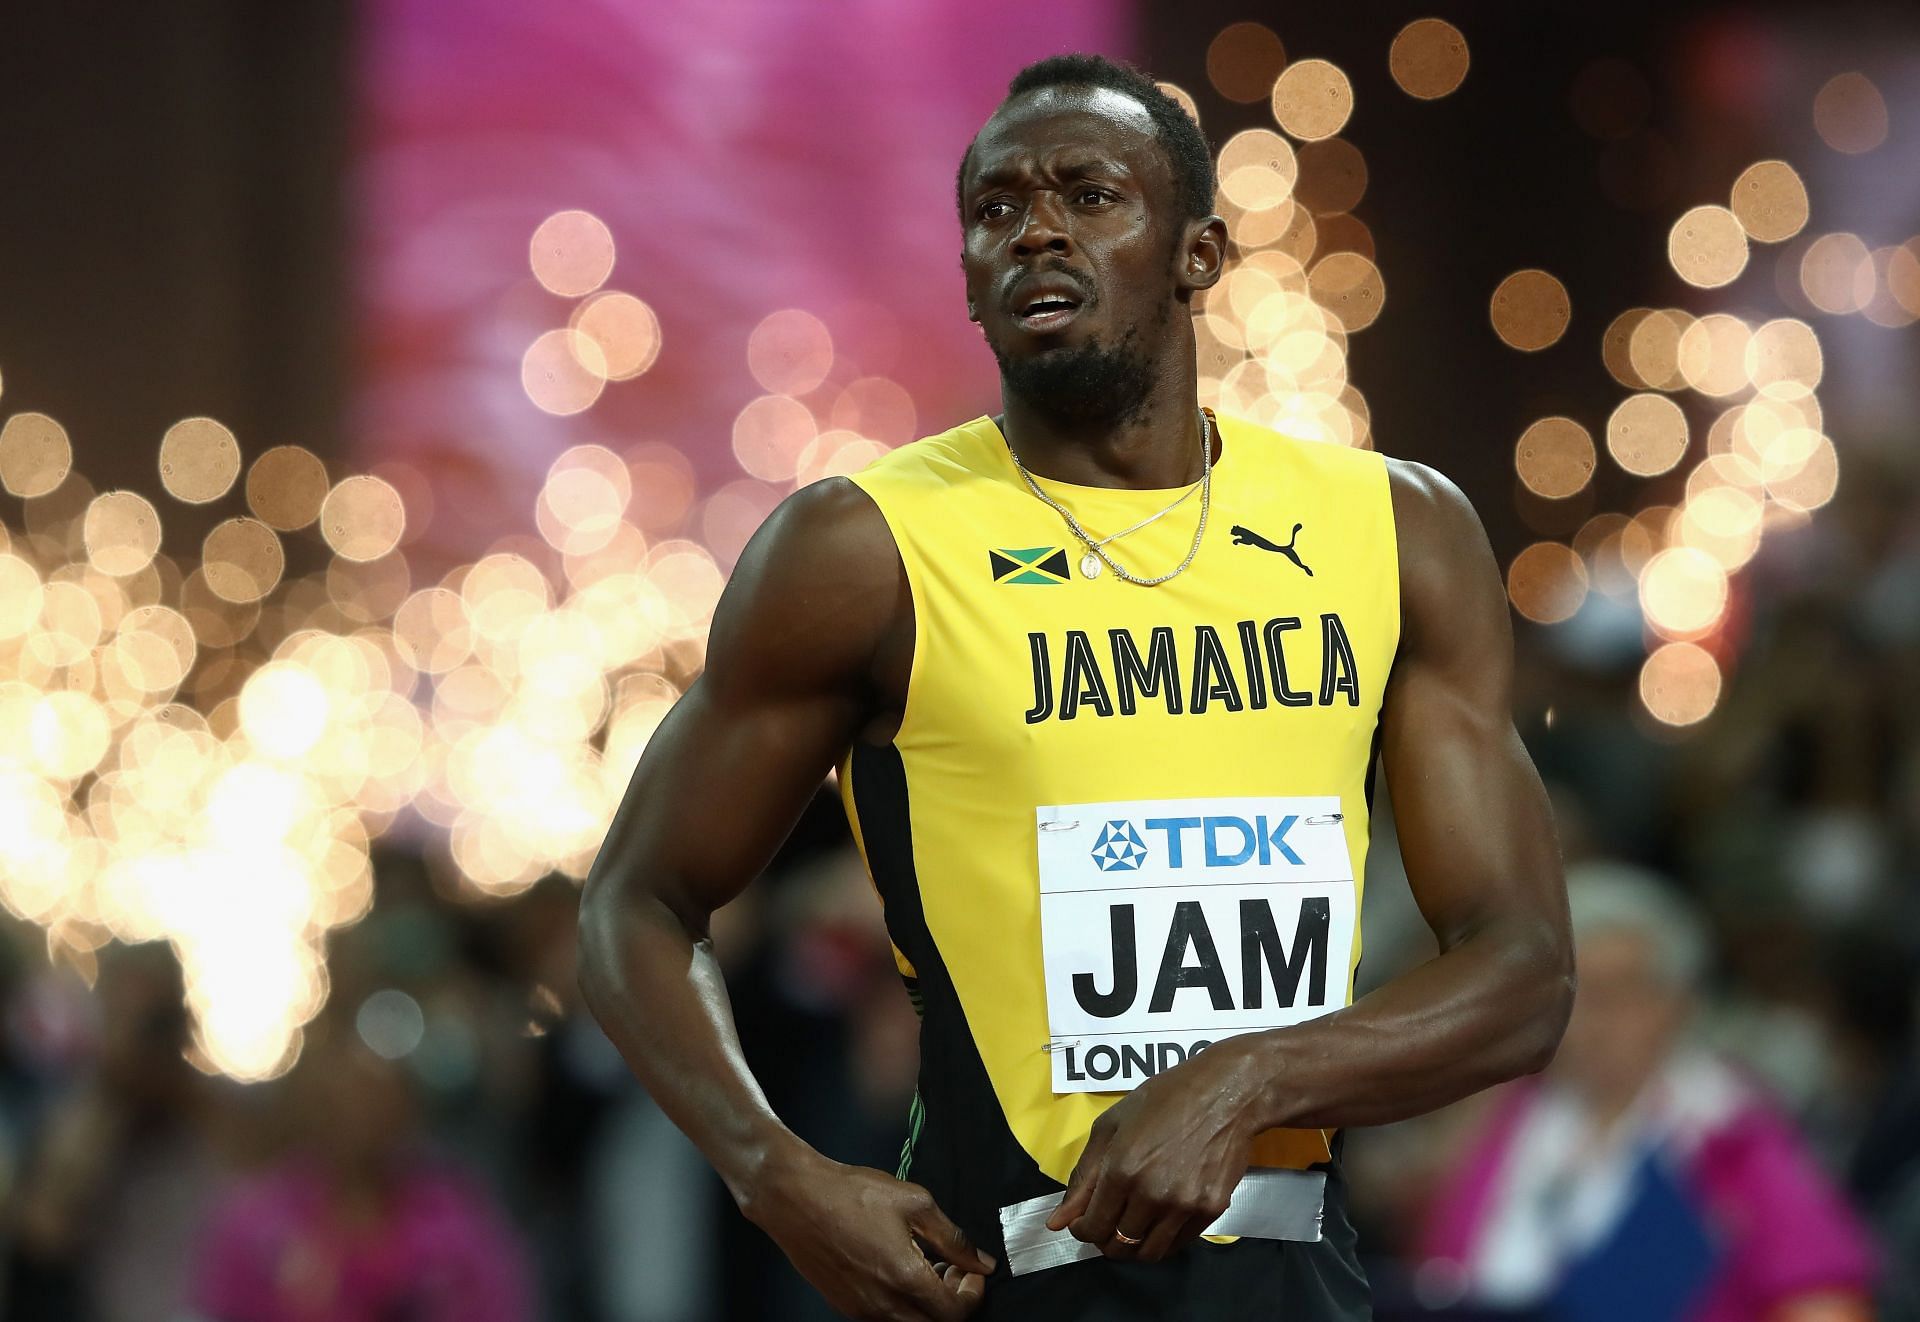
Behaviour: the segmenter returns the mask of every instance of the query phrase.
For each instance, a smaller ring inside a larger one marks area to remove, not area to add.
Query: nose
[[[1023,223],[1013,237],[1012,250],[1016,257],[1029,258],[1043,251],[1064,255],[1072,252],[1072,243],[1065,222],[1065,209],[1054,192],[1042,189],[1032,194]]]

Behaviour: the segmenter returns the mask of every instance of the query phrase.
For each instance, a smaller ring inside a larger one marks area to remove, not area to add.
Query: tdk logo
[[[1131,823],[1123,820],[1110,820],[1102,827],[1091,852],[1094,863],[1103,871],[1135,871],[1146,859],[1146,849],[1138,832]]]
[[[1140,825],[1149,833],[1159,833],[1167,867],[1177,869],[1191,866],[1232,867],[1254,862],[1265,866],[1277,861],[1300,866],[1304,861],[1285,838],[1300,819],[1296,813],[1271,821],[1262,813],[1250,820],[1235,816],[1177,817],[1146,818]],[[1090,856],[1101,871],[1136,871],[1147,860],[1149,847],[1133,823],[1123,820],[1110,820],[1102,826]]]

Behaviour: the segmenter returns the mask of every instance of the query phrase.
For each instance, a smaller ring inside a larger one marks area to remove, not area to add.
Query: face
[[[970,153],[962,190],[964,268],[970,315],[980,325],[1009,389],[1051,412],[1081,413],[1149,389],[1156,365],[1185,343],[1176,333],[1174,312],[1186,293],[1210,286],[1218,277],[1225,232],[1220,222],[1187,222],[1176,204],[1172,168],[1145,108],[1128,96],[1103,89],[1053,88],[1024,95],[1004,105],[981,131]]]
[[[1598,1103],[1631,1099],[1660,1066],[1686,1019],[1690,1002],[1686,993],[1671,986],[1659,973],[1655,953],[1645,935],[1634,932],[1601,930],[1581,941],[1578,951],[1578,986],[1573,1013],[1552,1068],[1557,1078]]]

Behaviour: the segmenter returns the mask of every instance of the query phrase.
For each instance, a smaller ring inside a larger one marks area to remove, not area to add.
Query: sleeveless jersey
[[[1231,1034],[1299,1021],[1347,1005],[1361,948],[1358,918],[1382,693],[1399,643],[1398,559],[1387,472],[1380,455],[1285,436],[1223,417],[1206,531],[1189,569],[1154,588],[1078,572],[1083,549],[1057,513],[1027,490],[996,425],[986,417],[894,450],[852,476],[883,513],[907,573],[916,627],[904,718],[890,746],[857,745],[839,769],[840,794],[884,911],[899,966],[922,1014],[922,1064],[902,1173],[924,1183],[978,1244],[1000,1243],[999,1209],[1065,1184],[1097,1115],[1140,1081]],[[1181,492],[1077,486],[1034,476],[1096,538],[1137,523]],[[1187,553],[1201,508],[1199,495],[1107,550],[1139,578],[1165,573]],[[1304,1168],[1332,1160],[1330,1131],[1273,1130],[1255,1141],[1256,1165]]]

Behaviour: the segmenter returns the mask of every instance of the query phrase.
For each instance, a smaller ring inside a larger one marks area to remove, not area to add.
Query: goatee
[[[1153,390],[1152,360],[1140,345],[1140,326],[1129,327],[1116,344],[1104,345],[1094,340],[1015,359],[992,345],[1005,389],[1038,413],[1063,425],[1122,424],[1138,415]],[[1170,311],[1171,300],[1157,321],[1164,324]]]

